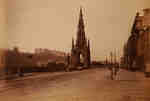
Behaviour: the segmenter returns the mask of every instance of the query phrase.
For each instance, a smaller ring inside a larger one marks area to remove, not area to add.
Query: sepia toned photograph
[[[150,101],[150,0],[0,0],[0,101]]]

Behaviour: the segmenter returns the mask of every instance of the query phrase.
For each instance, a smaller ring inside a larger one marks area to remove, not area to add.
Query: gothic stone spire
[[[137,20],[139,16],[139,11],[138,13],[137,11],[136,16],[134,20],[134,23],[131,30],[131,34],[139,33],[137,31],[137,30],[136,26],[138,21],[139,20]]]
[[[82,11],[82,8],[80,8],[79,21],[78,26],[77,35],[76,46],[80,48],[85,46],[86,44],[85,32],[84,27],[84,23]]]

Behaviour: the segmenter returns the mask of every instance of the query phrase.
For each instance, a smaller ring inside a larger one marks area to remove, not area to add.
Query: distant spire
[[[84,23],[82,9],[82,7],[80,7],[79,19],[77,33],[77,38],[76,43],[78,47],[83,47],[86,43],[85,44],[86,40],[85,36]]]
[[[83,16],[82,7],[80,7],[79,20],[78,27],[80,27],[84,28],[84,23]]]
[[[82,12],[82,7],[80,5],[80,17],[81,19],[83,15]]]
[[[139,16],[139,12],[137,12],[136,15],[136,17],[135,17],[133,25],[131,30],[131,34],[135,34],[137,31],[136,27],[137,23],[137,19]]]
[[[105,64],[108,64],[108,60],[106,55],[106,59]]]
[[[114,62],[116,65],[117,61],[117,50],[115,48],[114,55]]]
[[[113,52],[111,50],[110,55],[110,63],[113,64]]]
[[[141,14],[138,12],[137,11],[136,16],[139,16]]]

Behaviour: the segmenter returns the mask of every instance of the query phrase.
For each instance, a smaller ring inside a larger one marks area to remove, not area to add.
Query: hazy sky
[[[83,12],[85,23],[85,29],[86,35],[91,41],[91,50],[93,59],[104,60],[105,56],[109,54],[110,51],[114,51],[115,49],[120,50],[122,49],[124,43],[127,39],[130,33],[131,28],[136,12],[145,8],[150,7],[150,0],[9,0],[8,11],[8,19],[9,43],[10,47],[17,46],[23,50],[28,51],[32,51],[36,48],[46,48],[59,50],[69,52],[71,48],[71,39],[76,36],[79,13],[79,9],[81,5],[83,8]]]
[[[4,48],[8,47],[6,46],[7,36],[7,5],[6,1],[8,0],[0,0],[0,48]]]

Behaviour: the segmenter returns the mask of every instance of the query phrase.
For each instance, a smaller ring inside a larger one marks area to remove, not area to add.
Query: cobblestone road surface
[[[130,72],[123,70],[119,71],[117,77],[116,75],[116,80],[110,80],[110,74],[109,70],[100,68],[93,68],[95,69],[90,69],[86,70],[69,72],[47,73],[32,75],[34,76],[29,76],[13,80],[0,80],[0,101],[150,101],[150,80],[145,78],[143,73],[137,72]]]

